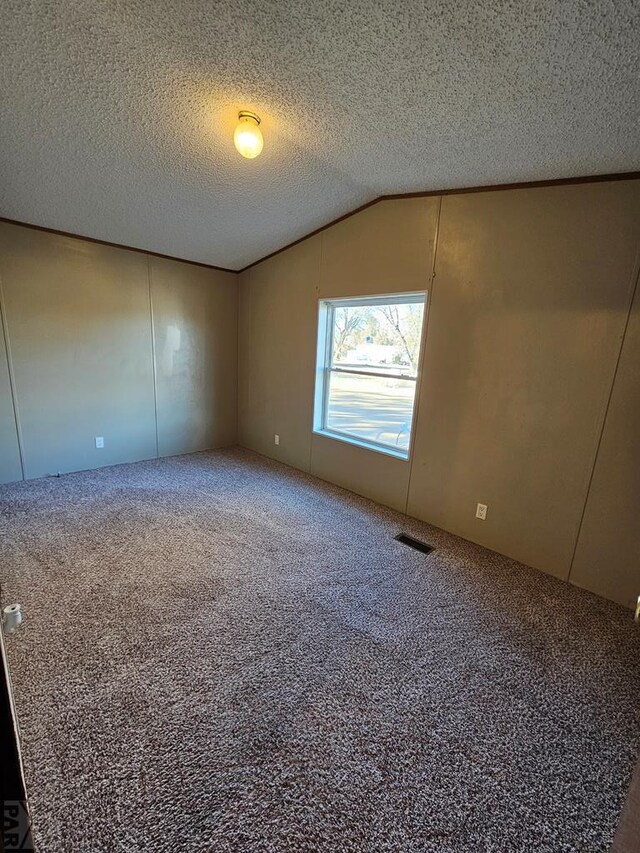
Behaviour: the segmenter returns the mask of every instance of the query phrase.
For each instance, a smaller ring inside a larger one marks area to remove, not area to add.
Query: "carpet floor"
[[[605,851],[613,835],[640,742],[640,636],[626,610],[488,551],[239,448],[145,462],[0,487],[0,560],[4,602],[21,601],[26,625],[7,642],[21,729],[36,844],[41,853],[139,851],[290,853],[549,851]],[[437,549],[427,557],[394,540],[400,530],[426,540]]]

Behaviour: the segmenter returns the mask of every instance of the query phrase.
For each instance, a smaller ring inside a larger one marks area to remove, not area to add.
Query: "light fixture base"
[[[254,120],[258,125],[262,122],[259,116],[252,112],[243,110],[239,112],[238,116],[239,120],[246,118],[250,118]]]

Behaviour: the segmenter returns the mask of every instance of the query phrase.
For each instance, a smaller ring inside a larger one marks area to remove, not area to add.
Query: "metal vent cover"
[[[435,550],[433,546],[416,539],[406,534],[397,534],[394,538],[398,541],[414,549],[423,553],[428,554]]]

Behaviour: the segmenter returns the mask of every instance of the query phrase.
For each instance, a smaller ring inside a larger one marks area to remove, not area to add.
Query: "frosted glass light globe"
[[[263,137],[259,127],[260,121],[259,117],[251,113],[245,112],[239,113],[239,122],[234,132],[234,143],[237,150],[242,156],[248,159],[252,159],[256,157],[261,153],[263,146]]]

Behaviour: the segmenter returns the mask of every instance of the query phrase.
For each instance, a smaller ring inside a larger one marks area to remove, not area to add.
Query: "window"
[[[404,458],[408,457],[410,443],[426,293],[326,300],[320,302],[317,371],[314,416],[314,430],[333,437],[352,442]]]

